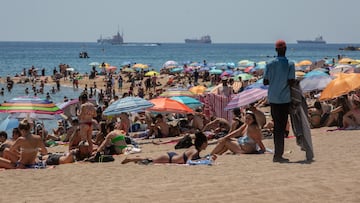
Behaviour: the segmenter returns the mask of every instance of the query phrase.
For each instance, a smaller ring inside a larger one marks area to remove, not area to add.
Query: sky
[[[94,42],[101,36],[106,37],[114,35],[119,30],[124,33],[124,42],[148,42],[171,43],[183,43],[185,38],[198,38],[203,35],[210,34],[213,43],[271,43],[279,39],[283,39],[289,43],[296,43],[296,39],[313,39],[321,34],[328,43],[360,43],[360,0],[354,0],[205,0],[79,0],[0,0],[0,41],[37,41],[82,42]]]

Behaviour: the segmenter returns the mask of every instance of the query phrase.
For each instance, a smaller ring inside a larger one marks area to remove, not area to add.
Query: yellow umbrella
[[[349,74],[343,73],[339,73],[338,76],[327,85],[321,94],[320,99],[321,101],[326,100],[333,99],[338,97],[349,93],[350,92],[360,88],[360,83],[358,82],[360,79],[360,74],[354,73]]]
[[[155,71],[150,71],[146,73],[145,72],[145,76],[152,76],[156,75],[157,76],[161,74]]]
[[[102,68],[110,67],[110,64],[108,63],[103,63],[105,64],[100,64],[99,67]]]
[[[139,63],[140,64],[135,64],[131,67],[136,68],[146,69],[149,68],[147,64],[143,64]]]
[[[301,71],[296,71],[295,74],[297,77],[301,77],[305,75],[305,73]]]
[[[194,86],[189,89],[189,91],[195,94],[201,95],[202,94],[206,91],[207,88],[205,86],[199,85],[198,86]]]
[[[349,58],[343,58],[339,60],[338,63],[341,64],[353,64],[351,63],[356,62],[356,60]]]
[[[308,66],[312,65],[312,62],[309,60],[304,60],[302,61],[301,61],[295,65],[298,67],[301,66]]]

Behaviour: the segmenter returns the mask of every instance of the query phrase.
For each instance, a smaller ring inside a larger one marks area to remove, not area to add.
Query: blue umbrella
[[[133,64],[129,61],[126,61],[122,63],[121,66],[125,66]]]
[[[304,79],[300,81],[300,86],[303,91],[304,92],[308,92],[316,90],[323,90],[332,80],[332,78],[328,75],[326,76],[315,76],[304,78]]]
[[[110,115],[116,115],[121,113],[134,112],[142,111],[150,107],[154,106],[154,104],[146,100],[139,97],[126,97],[121,99],[120,99],[111,104],[109,107],[107,107],[103,113],[107,116]]]
[[[178,73],[183,71],[184,69],[181,67],[177,67],[179,68],[174,68],[169,71],[172,73]]]
[[[218,69],[213,69],[208,72],[211,74],[219,75],[222,74],[223,71]]]
[[[203,105],[201,102],[196,99],[192,98],[193,97],[183,96],[173,96],[175,97],[171,97],[169,98],[180,102],[193,109],[199,107]]]
[[[327,73],[320,71],[312,71],[307,73],[303,76],[306,78],[308,77],[319,76],[326,76],[324,77],[329,76]]]
[[[6,131],[10,129],[17,128],[19,124],[19,121],[17,119],[13,118],[11,118],[7,117],[0,125],[0,130]]]

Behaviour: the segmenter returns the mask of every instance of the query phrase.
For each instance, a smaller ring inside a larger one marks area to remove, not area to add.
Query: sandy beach
[[[0,202],[206,202],[360,202],[360,182],[358,178],[360,163],[357,148],[360,143],[358,136],[359,131],[339,131],[327,132],[327,128],[312,130],[315,160],[312,164],[304,164],[305,155],[296,144],[294,138],[286,138],[285,155],[292,162],[283,164],[273,163],[271,154],[257,155],[220,155],[213,166],[159,165],[120,164],[126,155],[115,156],[115,161],[110,163],[80,163],[61,165],[51,169],[30,170],[1,170],[0,175],[2,182]],[[145,143],[141,145],[143,152],[139,154],[133,154],[127,156],[154,156],[174,150],[174,144],[153,145]],[[65,151],[65,146],[57,146],[49,150],[53,152]],[[272,139],[267,139],[263,141],[267,148],[273,148]],[[214,145],[210,145],[206,152],[210,152]]]
[[[53,168],[37,170],[33,169],[23,170],[0,170],[0,177],[2,181],[0,202],[206,202],[360,202],[360,182],[358,178],[360,163],[357,148],[360,143],[357,130],[347,131],[326,131],[333,128],[312,129],[313,144],[315,153],[315,161],[310,164],[304,163],[305,155],[296,144],[295,138],[286,138],[285,151],[285,157],[290,159],[290,163],[281,164],[272,162],[272,154],[256,155],[220,155],[213,166],[163,165],[150,165],[146,166],[131,163],[124,165],[120,163],[127,155],[115,155],[115,161],[108,163],[76,163],[57,166]],[[140,141],[142,150],[141,154],[133,154],[128,156],[154,157],[174,150],[174,144],[153,145],[149,140]],[[50,152],[66,152],[66,146],[57,146],[49,149]],[[273,149],[273,139],[265,139],[264,143],[267,148]],[[80,86],[93,84],[93,80],[84,79],[80,81]],[[99,76],[96,80],[98,87],[102,87],[104,80]],[[202,155],[209,153],[215,145],[209,145],[208,149]],[[61,80],[62,85],[72,86],[70,82]],[[167,78],[163,77],[161,81],[164,85]],[[184,150],[175,150],[180,154]],[[124,90],[128,87],[124,84]]]

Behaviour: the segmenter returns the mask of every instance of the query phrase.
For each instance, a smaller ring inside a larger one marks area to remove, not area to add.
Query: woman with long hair
[[[264,153],[266,149],[262,141],[262,135],[256,120],[255,114],[251,111],[247,111],[245,118],[245,124],[239,128],[233,131],[224,137],[219,139],[217,144],[213,150],[211,154],[216,154],[221,155],[229,150],[234,153],[239,154]],[[237,138],[236,140],[232,138]],[[257,149],[260,148],[260,150]]]

